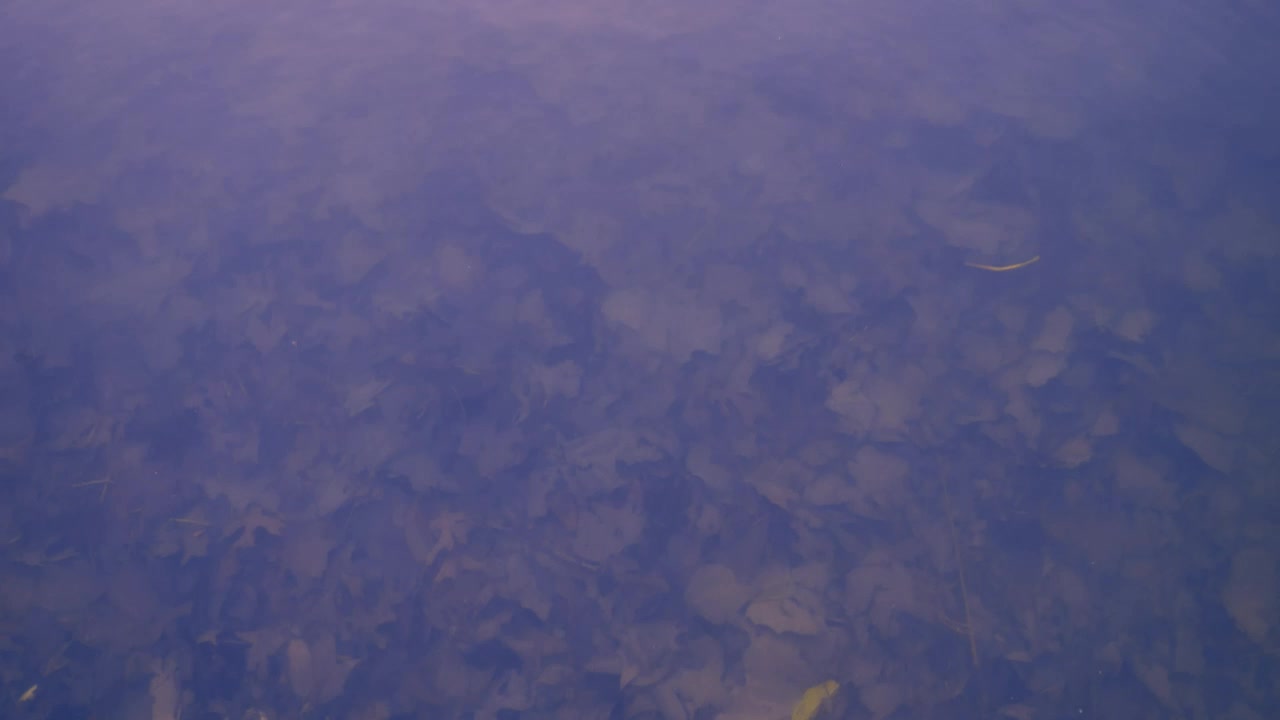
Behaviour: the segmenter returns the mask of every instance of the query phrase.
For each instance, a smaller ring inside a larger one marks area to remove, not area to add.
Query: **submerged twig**
[[[963,610],[965,635],[968,641],[975,681],[978,685],[981,705],[981,712],[985,715],[986,707],[985,687],[981,679],[981,664],[974,631],[964,562],[958,538],[950,494],[950,484],[946,470],[941,473],[944,507],[948,522],[956,564]]]

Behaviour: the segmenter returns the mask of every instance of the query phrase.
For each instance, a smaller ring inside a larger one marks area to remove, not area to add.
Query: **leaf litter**
[[[1112,715],[1263,718],[1280,685],[1265,660],[1280,648],[1280,583],[1274,505],[1280,339],[1264,305],[1232,283],[1275,283],[1275,221],[1263,199],[1203,169],[1220,149],[1165,137],[1154,152],[1170,198],[1116,171],[1115,148],[1084,131],[1088,109],[1041,86],[1068,53],[1050,28],[1036,31],[1048,49],[1011,68],[999,32],[927,50],[944,67],[960,56],[991,72],[978,86],[928,72],[895,90],[846,68],[849,93],[813,94],[801,66],[761,80],[738,120],[708,78],[601,46],[539,42],[517,19],[564,39],[579,31],[696,50],[690,27],[821,35],[828,22],[880,67],[919,68],[890,12],[853,27],[838,18],[718,16],[714,8],[565,10],[556,3],[463,12],[461,35],[351,19],[341,1],[298,23],[283,16],[241,33],[201,5],[141,21],[127,13],[67,24],[98,73],[56,65],[61,92],[44,99],[48,130],[62,149],[43,148],[7,180],[0,261],[7,275],[0,459],[7,478],[0,514],[0,667],[12,688],[1,701],[39,717],[72,709],[146,717],[789,718]],[[1131,68],[1143,22],[1118,16],[1085,50]],[[1069,204],[1031,159],[1051,142],[1081,154]],[[188,37],[237,47],[202,85],[180,77]],[[516,105],[468,95],[471,72],[528,99]],[[169,128],[169,102],[209,108],[205,122]],[[931,132],[968,148],[945,167],[931,162]],[[462,69],[472,43],[495,47],[498,69]],[[850,127],[840,131],[793,113],[809,102]],[[1217,242],[1173,258],[1172,240],[1203,235]],[[144,81],[130,77],[135,59],[170,57]],[[1194,308],[1154,300],[1171,286],[1194,295]],[[116,54],[97,22],[138,41]],[[1050,217],[1073,228],[1072,247],[1055,246]],[[1121,95],[1134,78],[1120,71],[1105,80]],[[361,93],[402,97],[406,106],[384,107]],[[422,77],[389,71],[415,56]]]

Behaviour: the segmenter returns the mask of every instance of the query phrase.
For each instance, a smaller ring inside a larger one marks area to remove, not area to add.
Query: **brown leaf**
[[[234,549],[254,547],[256,540],[256,529],[262,529],[272,535],[279,535],[284,526],[284,521],[276,517],[265,514],[260,506],[254,505],[240,521],[244,530],[233,546]]]
[[[690,579],[685,595],[686,601],[693,610],[713,624],[722,624],[735,620],[740,610],[747,602],[752,591],[749,587],[739,582],[731,569],[723,565],[709,564],[699,568]]]
[[[1256,642],[1264,643],[1280,621],[1280,568],[1273,552],[1260,548],[1250,548],[1237,553],[1233,558],[1230,578],[1222,593],[1223,604],[1241,631]]]

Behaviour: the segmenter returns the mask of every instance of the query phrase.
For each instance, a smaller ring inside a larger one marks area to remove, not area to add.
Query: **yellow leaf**
[[[805,692],[800,700],[794,707],[791,714],[791,720],[811,720],[818,712],[824,701],[833,696],[839,687],[837,681],[829,680],[825,682],[810,688]]]

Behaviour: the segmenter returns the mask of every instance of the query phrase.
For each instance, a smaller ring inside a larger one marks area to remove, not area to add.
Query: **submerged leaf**
[[[810,720],[815,717],[824,702],[835,694],[840,685],[835,681],[829,680],[808,689],[794,707],[791,714],[791,720]]]

